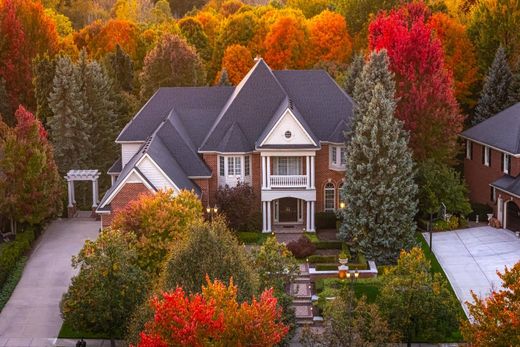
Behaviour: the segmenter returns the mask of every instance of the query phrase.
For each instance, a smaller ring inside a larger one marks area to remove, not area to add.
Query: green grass
[[[320,242],[320,241],[317,236],[315,232],[313,233],[309,232],[305,232],[305,236],[312,242],[314,243],[319,242]]]
[[[82,338],[87,339],[110,339],[110,337],[104,334],[93,333],[78,331],[74,330],[68,323],[69,322],[65,321],[64,322],[59,333],[59,338],[63,338],[78,339]],[[115,339],[117,340],[121,340],[123,336],[116,336]]]
[[[0,312],[4,308],[15,289],[22,275],[25,266],[27,261],[27,257],[23,255],[16,263],[14,269],[10,273],[7,278],[3,286],[0,290]]]

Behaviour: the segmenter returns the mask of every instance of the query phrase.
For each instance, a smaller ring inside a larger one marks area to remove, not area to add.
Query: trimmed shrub
[[[339,241],[320,241],[318,242],[314,242],[314,244],[316,247],[316,249],[329,249],[342,250],[343,242]]]
[[[309,263],[313,264],[324,263],[336,263],[338,262],[337,257],[332,255],[330,256],[314,255],[312,255],[308,257]]]
[[[0,244],[0,289],[6,280],[10,273],[14,269],[17,262],[30,248],[33,241],[34,241],[35,237],[34,231],[31,228],[25,231],[17,234],[15,240],[13,241],[2,244]]]
[[[333,212],[317,212],[315,215],[315,226],[317,230],[326,229],[336,229],[337,225],[337,217],[335,213]]]
[[[316,271],[331,271],[338,270],[338,265],[328,264],[317,264],[315,268],[316,268]]]
[[[306,236],[301,236],[298,240],[289,242],[287,245],[287,247],[293,254],[296,258],[304,258],[309,256],[313,254],[316,249],[316,248],[315,244],[310,241]]]

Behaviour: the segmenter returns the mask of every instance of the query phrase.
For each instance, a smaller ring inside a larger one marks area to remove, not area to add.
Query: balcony
[[[306,188],[308,179],[307,175],[269,175],[270,188]]]

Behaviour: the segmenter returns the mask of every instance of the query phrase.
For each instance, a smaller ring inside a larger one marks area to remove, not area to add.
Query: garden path
[[[24,270],[22,277],[9,301],[0,314],[0,346],[43,346],[52,345],[53,340],[57,337],[62,324],[59,306],[62,296],[66,291],[75,272],[71,265],[71,257],[79,252],[86,239],[96,239],[100,225],[99,221],[88,218],[74,218],[72,219],[59,219],[52,222],[36,243]]]
[[[497,270],[503,272],[505,266],[511,267],[520,260],[520,240],[511,231],[484,226],[452,231],[433,233],[433,250],[439,262],[447,276],[459,300],[463,305],[464,310],[468,315],[468,311],[464,302],[472,300],[470,292],[474,291],[477,295],[486,296],[493,288],[498,289],[502,283],[496,273]],[[429,241],[428,234],[423,234],[428,243]]]

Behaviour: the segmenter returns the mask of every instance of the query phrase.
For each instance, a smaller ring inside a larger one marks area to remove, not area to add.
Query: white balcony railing
[[[307,187],[307,175],[270,175],[270,188],[303,188]]]

